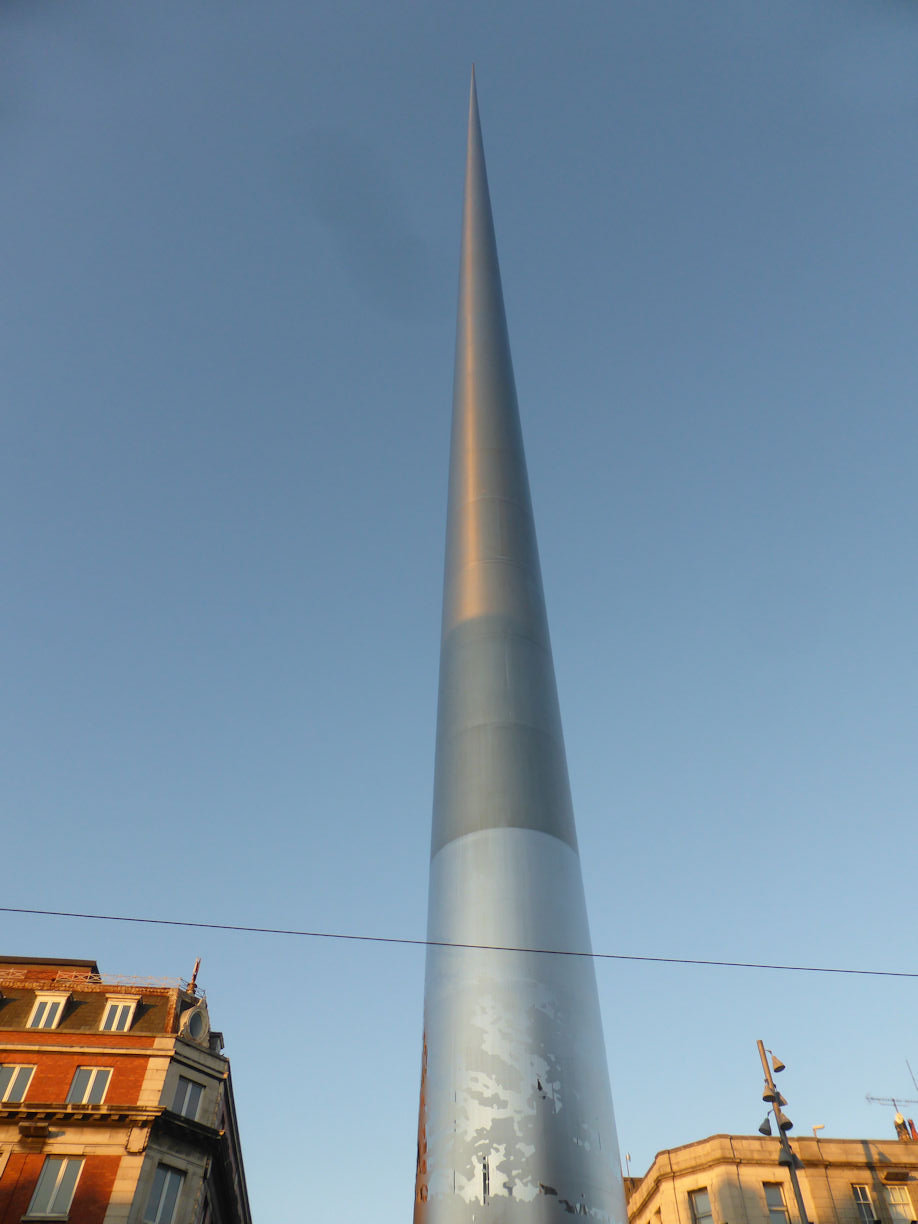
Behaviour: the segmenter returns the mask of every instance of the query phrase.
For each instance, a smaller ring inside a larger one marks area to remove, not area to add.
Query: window
[[[205,1036],[205,1022],[200,1008],[196,1007],[188,1013],[187,1028],[187,1032],[192,1039],[199,1041]]]
[[[69,994],[54,993],[38,993],[27,1024],[27,1028],[38,1029],[53,1029],[57,1027],[61,1020],[66,1002],[69,998]]]
[[[81,1158],[46,1157],[25,1218],[51,1216],[66,1219],[68,1215],[83,1162]]]
[[[778,1183],[771,1183],[765,1182],[763,1186],[770,1224],[787,1224],[788,1218],[787,1209],[782,1185]]]
[[[184,1077],[180,1077],[172,1108],[175,1112],[192,1119],[196,1119],[201,1098],[203,1094],[203,1086],[198,1083]]]
[[[693,1224],[711,1224],[713,1217],[709,1195],[707,1188],[703,1188],[689,1192],[689,1198],[692,1214]]]
[[[907,1187],[903,1185],[886,1185],[884,1189],[887,1201],[887,1205],[891,1219],[895,1221],[903,1220],[910,1221],[915,1217]]]
[[[68,1104],[99,1104],[104,1100],[111,1075],[111,1069],[102,1067],[78,1067],[75,1073],[66,1098]]]
[[[152,1189],[143,1218],[144,1224],[173,1224],[177,1200],[184,1181],[185,1174],[181,1171],[164,1164],[159,1164],[156,1169]]]
[[[854,1198],[857,1205],[859,1216],[862,1224],[872,1224],[876,1218],[876,1214],[871,1200],[868,1186],[854,1184],[852,1187]]]
[[[100,1026],[101,1031],[116,1032],[125,1032],[130,1028],[138,1000],[134,997],[110,997]]]
[[[16,1065],[0,1065],[0,1103],[18,1103],[23,1100],[30,1081],[35,1070],[34,1066]]]

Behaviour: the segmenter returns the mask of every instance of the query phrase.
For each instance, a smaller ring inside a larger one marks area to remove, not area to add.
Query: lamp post
[[[772,1062],[769,1066],[763,1041],[758,1040],[757,1046],[765,1078],[764,1090],[762,1099],[771,1105],[777,1127],[781,1150],[778,1160],[779,1164],[787,1168],[790,1178],[799,1214],[800,1224],[808,1224],[807,1215],[797,1174],[798,1159],[791,1149],[787,1133],[794,1126],[790,1119],[782,1112],[782,1107],[788,1103],[776,1089],[772,1074],[785,1070],[785,1065],[772,1053]],[[768,1115],[758,1130],[765,1135],[771,1135],[771,1127]]]

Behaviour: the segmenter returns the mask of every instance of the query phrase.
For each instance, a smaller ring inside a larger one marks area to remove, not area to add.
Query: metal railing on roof
[[[111,989],[121,987],[132,989],[178,989],[204,999],[204,993],[196,985],[192,991],[189,981],[180,978],[152,977],[129,975],[97,974],[62,970],[56,974],[35,978],[28,975],[28,970],[2,969],[0,973],[0,984],[39,990],[51,990],[65,986],[76,988],[90,986],[100,986]]]

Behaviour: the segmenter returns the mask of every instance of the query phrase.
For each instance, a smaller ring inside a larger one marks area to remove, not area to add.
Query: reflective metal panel
[[[543,1223],[582,1213],[603,1224],[625,1224],[626,1217],[593,964],[590,958],[544,954],[531,949],[589,950],[590,944],[547,621],[505,317],[473,79],[470,103],[457,336],[435,780],[428,935],[432,941],[506,946],[530,951],[488,951],[477,947],[428,949],[415,1216],[417,1224]]]
[[[571,1212],[618,1224],[625,1222],[619,1159],[592,961],[586,958],[461,948],[430,948],[428,957],[425,1006],[426,1067],[419,1139],[424,1158],[416,1193],[416,1221],[457,1224],[484,1219],[499,1221],[558,1221]],[[589,940],[578,856],[569,845],[550,835],[517,828],[486,829],[451,841],[432,859],[429,939],[471,944],[493,942],[496,931],[509,947],[589,950]]]

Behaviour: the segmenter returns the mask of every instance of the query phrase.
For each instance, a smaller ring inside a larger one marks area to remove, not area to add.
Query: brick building
[[[94,961],[0,958],[0,1224],[53,1220],[84,1224],[251,1224],[228,1061],[222,1054],[222,1035],[211,1029],[206,1002],[193,983],[106,979]]]
[[[629,1224],[801,1224],[787,1165],[778,1138],[721,1134],[658,1153],[644,1178],[627,1179]],[[807,1220],[813,1224],[915,1224],[918,1219],[918,1143],[895,1140],[806,1137],[796,1137],[792,1143]]]

